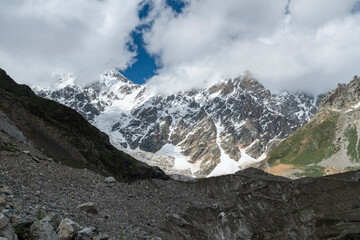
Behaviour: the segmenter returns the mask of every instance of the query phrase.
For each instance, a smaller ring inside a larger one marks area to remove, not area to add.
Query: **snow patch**
[[[221,153],[220,162],[207,177],[211,177],[229,174],[233,174],[240,170],[244,169],[245,167],[257,162],[264,160],[266,158],[266,154],[264,153],[257,159],[254,158],[250,156],[246,153],[246,150],[252,146],[257,140],[256,140],[246,148],[244,149],[240,149],[241,153],[241,157],[239,161],[236,161],[230,158],[224,151],[221,147],[220,144],[221,140],[220,138],[220,134],[223,129],[219,122],[215,124],[217,129],[217,136],[216,141],[220,150]]]
[[[360,102],[358,102],[358,103],[350,107],[350,109],[349,109],[344,113],[347,113],[359,108],[360,108]]]
[[[155,153],[158,155],[168,156],[174,158],[175,160],[174,165],[172,168],[176,170],[186,170],[190,169],[193,174],[193,165],[187,161],[191,160],[188,158],[190,157],[185,156],[181,153],[182,151],[180,147],[179,146],[175,146],[171,144],[167,143],[169,144],[166,144],[158,151]]]

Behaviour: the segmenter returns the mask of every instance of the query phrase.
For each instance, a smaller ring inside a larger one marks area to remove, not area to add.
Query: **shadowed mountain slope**
[[[167,179],[168,177],[158,168],[149,166],[118,150],[110,144],[109,137],[90,124],[79,114],[75,111],[67,107],[53,101],[44,99],[35,95],[31,89],[25,85],[19,85],[8,76],[4,70],[0,69],[0,109],[7,117],[24,135],[26,139],[48,156],[55,160],[74,167],[84,168],[85,167],[104,175],[112,175],[120,181],[127,182],[140,179],[155,178]]]

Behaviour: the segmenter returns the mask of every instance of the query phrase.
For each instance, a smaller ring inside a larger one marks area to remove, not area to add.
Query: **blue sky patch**
[[[120,72],[130,80],[138,84],[143,84],[149,79],[156,74],[158,67],[155,62],[155,56],[151,56],[146,50],[142,32],[147,28],[150,28],[151,26],[145,24],[137,27],[131,34],[132,41],[128,43],[128,47],[130,51],[136,51],[137,55],[135,59],[137,61],[130,67]],[[166,4],[170,7],[178,14],[182,13],[183,8],[187,5],[181,0],[166,0]],[[141,6],[141,8],[139,11],[139,18],[142,19],[146,18],[151,10],[151,3],[147,2]]]

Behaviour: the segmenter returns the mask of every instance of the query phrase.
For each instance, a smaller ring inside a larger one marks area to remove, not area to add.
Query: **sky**
[[[75,76],[78,84],[85,84],[97,80],[100,74],[110,69],[117,69],[132,81],[141,84],[146,82],[149,86],[162,93],[169,93],[208,86],[225,79],[236,77],[249,70],[254,77],[274,92],[285,90],[319,93],[333,89],[338,83],[347,82],[356,74],[360,76],[360,0],[221,0],[51,0],[1,0],[0,5],[0,67],[7,71],[16,81],[34,86],[53,86],[60,74],[71,73]]]

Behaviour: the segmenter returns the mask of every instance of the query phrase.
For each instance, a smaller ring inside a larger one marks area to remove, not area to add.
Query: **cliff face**
[[[308,124],[296,131],[275,148],[269,155],[268,162],[271,168],[266,168],[271,172],[286,176],[297,177],[306,175],[311,176],[319,176],[358,169],[360,168],[359,140],[360,118],[360,79],[356,76],[347,84],[339,84],[337,88],[325,95],[319,106],[318,112]]]
[[[160,169],[152,167],[138,161],[127,154],[116,149],[110,144],[108,136],[91,125],[79,114],[75,111],[67,107],[53,101],[44,99],[35,95],[28,86],[16,84],[4,71],[0,69],[0,110],[2,114],[3,122],[7,122],[11,125],[16,127],[24,141],[36,148],[44,154],[62,163],[76,167],[85,168],[107,175],[111,174],[121,181],[131,181],[139,179],[154,178],[168,178]],[[1,146],[8,146],[8,143],[1,139]]]

